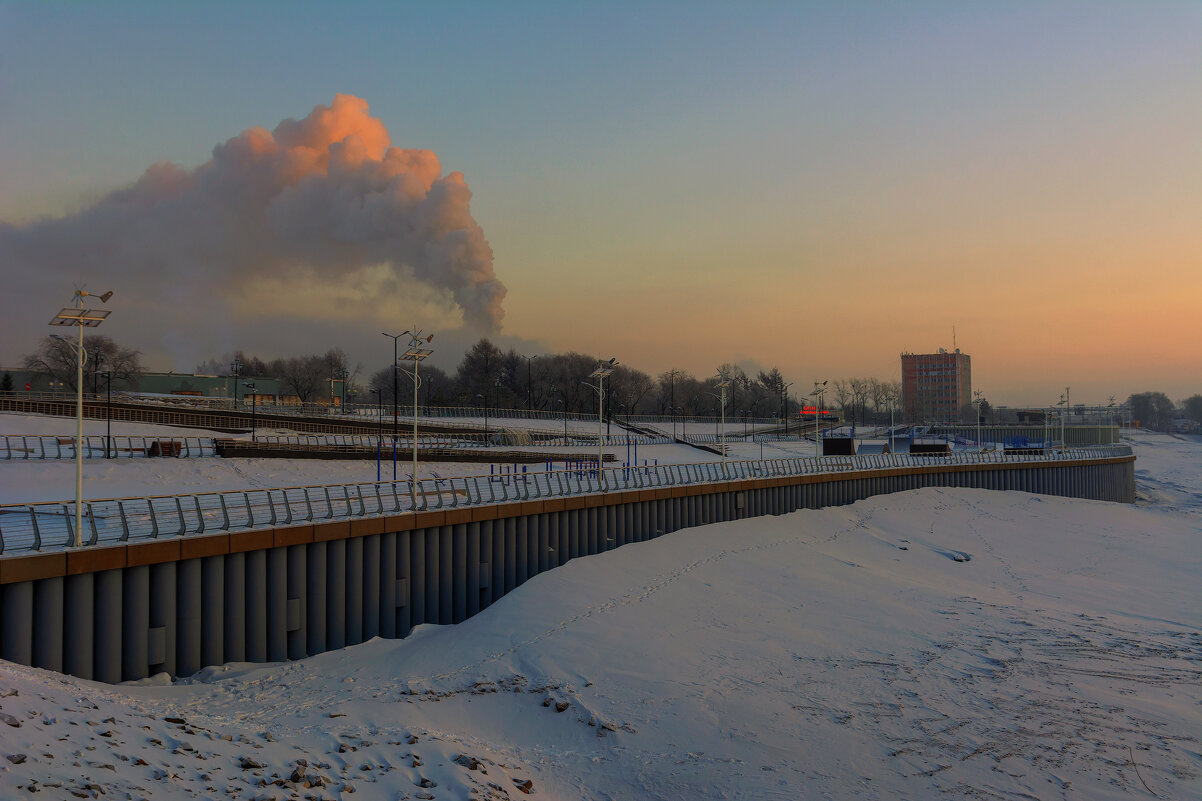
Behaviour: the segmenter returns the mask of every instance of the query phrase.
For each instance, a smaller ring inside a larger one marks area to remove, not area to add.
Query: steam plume
[[[457,308],[467,326],[490,333],[500,329],[505,286],[494,276],[491,248],[469,210],[471,193],[459,172],[443,175],[437,155],[428,150],[393,148],[384,124],[369,114],[367,101],[340,93],[330,106],[317,106],[306,118],[282,120],[272,132],[256,126],[215,147],[210,160],[191,171],[171,163],[154,164],[132,185],[110,194],[77,213],[20,226],[0,223],[0,270],[41,283],[52,276],[60,294],[70,295],[70,280],[83,275],[101,276],[119,287],[123,306],[205,305],[203,298],[224,298],[227,308],[217,310],[218,319],[246,307],[246,298],[304,284],[308,298],[353,306],[357,301],[346,285],[369,282],[372,295],[414,295]],[[278,317],[304,317],[306,310],[300,302],[294,307],[267,311]],[[344,319],[354,317],[354,309],[345,309]]]

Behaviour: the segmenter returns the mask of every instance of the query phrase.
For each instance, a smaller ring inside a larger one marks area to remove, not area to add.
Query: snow
[[[84,499],[101,499],[236,490],[372,482],[377,480],[376,461],[215,458],[180,458],[86,459],[84,465]],[[76,467],[71,459],[57,460],[0,460],[0,504],[74,501]],[[619,467],[628,460],[661,465],[712,462],[721,457],[686,445],[607,446],[604,451],[617,459],[605,464]],[[75,421],[69,418],[0,413],[0,435],[74,436]],[[812,457],[814,443],[793,441],[758,444],[729,442],[729,459],[744,459],[773,458]],[[142,423],[113,422],[113,436],[160,437],[212,437],[214,432]],[[419,478],[489,475],[489,463],[419,462]],[[518,447],[524,451],[545,451],[549,458],[561,458],[564,453],[593,458],[597,448],[584,444],[568,446]],[[399,452],[396,476],[403,480],[413,471],[403,448]],[[104,435],[104,421],[84,420],[84,434]],[[387,481],[393,478],[392,462],[386,455],[380,467],[380,478]],[[542,462],[523,465],[532,473],[546,469]],[[291,434],[283,429],[260,430],[261,434]],[[554,463],[554,469],[563,469],[561,461]],[[465,422],[483,424],[482,418]],[[524,421],[540,425],[547,421]],[[251,439],[247,434],[235,438]]]
[[[1137,434],[1139,502],[1133,506],[985,490],[927,489],[872,498],[854,505],[694,528],[579,560],[536,577],[477,616],[455,626],[422,626],[403,642],[382,640],[281,665],[227,665],[172,683],[161,678],[114,687],[0,662],[0,797],[21,798],[36,781],[40,798],[68,798],[103,787],[107,798],[525,798],[519,782],[530,782],[531,797],[552,799],[817,798],[1202,798],[1202,594],[1202,441]],[[325,787],[304,788],[316,773]]]

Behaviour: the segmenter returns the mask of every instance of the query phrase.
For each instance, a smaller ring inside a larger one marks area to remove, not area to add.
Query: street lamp
[[[347,391],[347,381],[349,377],[349,371],[344,367],[335,371],[334,378],[340,382],[341,386],[341,404],[342,410],[345,414],[346,409]]]
[[[371,390],[376,396],[376,412],[378,421],[377,428],[377,482],[381,481],[381,456],[383,433],[383,417],[382,394],[382,388],[377,387]]]
[[[77,355],[77,435],[75,444],[76,458],[76,487],[74,545],[79,548],[82,543],[82,471],[83,367],[86,356],[83,340],[83,329],[98,327],[111,313],[106,310],[83,309],[83,298],[89,296],[98,297],[103,303],[107,303],[114,293],[110,290],[98,296],[83,290],[75,290],[75,306],[63,308],[48,324],[67,327],[74,326],[79,329]]]
[[[420,329],[405,332],[410,338],[410,342],[405,353],[401,356],[402,360],[413,362],[413,370],[411,375],[406,371],[413,381],[414,387],[412,455],[413,469],[411,484],[411,497],[412,509],[416,512],[417,459],[418,437],[418,391],[421,383],[418,370],[420,362],[432,354],[432,350],[423,348],[422,344],[429,344],[434,337],[433,333],[423,339]]]
[[[563,411],[564,435],[564,444],[566,448],[569,444],[568,427],[568,420],[565,400],[561,397],[556,401]]]
[[[782,398],[782,416],[784,420],[784,434],[787,440],[788,434],[788,424],[789,420],[788,409],[788,396],[787,389],[793,385],[793,382],[783,384],[781,392]]]
[[[612,358],[607,362],[599,362],[597,367],[589,374],[589,378],[596,378],[598,383],[595,387],[587,382],[582,382],[594,389],[598,394],[598,446],[599,450],[598,465],[598,476],[599,486],[603,486],[602,473],[604,448],[603,425],[604,401],[604,379],[613,373],[617,365],[616,358]]]
[[[488,399],[482,393],[476,393],[475,397],[480,399],[484,414],[484,434],[483,438],[484,446],[487,447],[488,443]]]
[[[398,404],[399,388],[398,344],[399,338],[409,333],[407,331],[400,334],[394,335],[382,332],[383,335],[392,339],[394,343],[393,376],[393,430],[392,441],[393,463],[393,480],[396,481],[398,436]]]
[[[1061,435],[1061,453],[1063,454],[1066,448],[1065,423],[1065,419],[1068,401],[1066,387],[1066,394],[1060,395],[1057,405],[1062,407],[1060,411]]]
[[[244,364],[237,358],[235,358],[230,366],[234,386],[234,405],[233,407],[236,411],[238,404],[238,386],[241,375],[241,370]]]
[[[100,366],[105,359],[105,355],[99,347],[96,347],[92,354],[93,384],[93,397],[98,397],[98,382],[100,371]]]
[[[534,358],[538,358],[538,356],[527,356],[523,357],[527,360],[527,410],[531,410],[533,408],[532,397],[532,362]]]
[[[242,384],[245,388],[250,390],[254,393],[252,396],[252,442],[257,442],[256,423],[256,417],[258,397],[257,388],[254,381],[249,381]]]
[[[983,453],[983,447],[981,439],[981,410],[983,397],[981,391],[977,390],[974,393],[974,404],[977,409],[977,432],[978,454]]]
[[[812,396],[816,402],[814,418],[815,456],[821,458],[820,439],[820,416],[822,412],[824,392],[828,382],[824,380],[823,382],[814,381],[814,390]]]
[[[106,428],[105,451],[105,459],[111,458],[110,454],[111,440],[111,388],[112,370],[101,372],[106,378]]]
[[[726,478],[727,472],[726,437],[725,432],[725,408],[727,396],[727,391],[731,383],[719,370],[718,377],[720,380],[716,387],[721,391],[719,397],[721,409],[721,434],[723,474]]]

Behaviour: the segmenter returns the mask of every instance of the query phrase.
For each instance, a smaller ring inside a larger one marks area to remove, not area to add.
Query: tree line
[[[1140,426],[1152,430],[1164,432],[1172,430],[1176,420],[1183,419],[1202,424],[1202,394],[1196,394],[1176,404],[1164,393],[1151,391],[1133,394],[1128,399],[1127,404],[1132,420],[1138,422]]]
[[[574,352],[526,356],[511,348],[505,352],[485,337],[468,348],[453,374],[424,362],[420,369],[419,404],[433,406],[472,406],[581,413],[595,411],[598,400],[587,376],[598,364],[596,357]],[[677,367],[654,376],[631,366],[619,365],[605,381],[607,405],[613,415],[640,414],[711,416],[719,414],[719,372],[727,382],[727,416],[777,417],[783,414],[796,415],[802,406],[817,406],[810,386],[792,387],[776,367],[749,375],[736,364],[722,364],[711,377],[699,378]],[[239,349],[231,356],[206,360],[195,368],[199,375],[231,375],[236,365],[242,379],[275,378],[302,402],[312,402],[329,392],[331,378],[345,383],[348,402],[393,404],[394,370],[388,365],[361,379],[362,365],[352,364],[346,352],[336,348],[324,352],[265,360]],[[868,377],[833,380],[824,386],[823,408],[839,411],[844,420],[865,424],[889,421],[891,411],[900,422],[901,383]],[[107,375],[134,388],[143,369],[140,351],[120,345],[105,335],[85,335],[85,390],[102,391]],[[1164,393],[1149,391],[1130,395],[1126,404],[1132,420],[1151,430],[1171,431],[1175,420],[1186,419],[1202,424],[1202,393],[1175,403]],[[77,344],[71,337],[43,337],[36,351],[22,358],[25,369],[47,373],[73,392],[76,379]],[[401,404],[412,403],[412,382],[400,372],[395,378]],[[0,391],[13,392],[11,374],[0,377]]]

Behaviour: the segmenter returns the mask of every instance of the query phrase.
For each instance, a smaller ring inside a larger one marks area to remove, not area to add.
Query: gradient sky
[[[15,223],[76,212],[165,159],[191,169],[210,158],[213,147],[248,128],[301,117],[341,92],[365,98],[397,146],[433,149],[446,172],[462,171],[473,194],[471,211],[494,250],[496,276],[508,287],[502,343],[527,351],[576,349],[656,372],[676,365],[708,377],[721,362],[780,367],[797,389],[814,381],[864,375],[898,380],[900,351],[927,352],[956,343],[972,356],[974,382],[995,404],[1051,404],[1067,384],[1081,403],[1153,389],[1179,399],[1202,390],[1202,2],[965,2],[904,3],[335,3],[0,3],[0,220]],[[403,320],[345,314],[316,322],[311,331],[246,341],[237,309],[222,315],[224,333],[149,332],[120,312],[120,276],[64,275],[62,296],[20,292],[22,277],[0,264],[5,283],[0,364],[15,365],[45,331],[25,324],[22,309],[53,315],[77,283],[119,290],[105,333],[144,350],[153,369],[191,369],[194,351],[216,356],[236,345],[265,356],[341,345],[373,371],[389,360],[379,330],[419,324],[440,332],[444,366],[452,369],[470,336],[418,301],[398,300]]]

